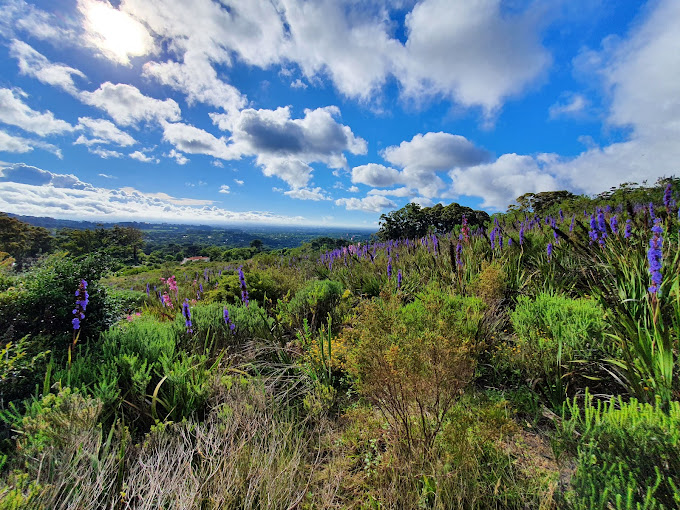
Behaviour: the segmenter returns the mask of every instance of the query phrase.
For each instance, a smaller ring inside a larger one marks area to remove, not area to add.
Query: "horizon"
[[[669,0],[626,2],[580,0],[449,2],[443,0],[356,2],[282,0],[278,2],[195,1],[190,5],[179,0],[107,0],[49,1],[0,0],[0,66],[0,210],[19,215],[97,222],[144,222],[234,228],[259,226],[377,230],[380,215],[413,202],[424,207],[454,202],[490,213],[504,211],[522,194],[562,190],[589,197],[625,182],[651,181],[677,173],[680,106],[677,84],[680,80],[680,2]]]

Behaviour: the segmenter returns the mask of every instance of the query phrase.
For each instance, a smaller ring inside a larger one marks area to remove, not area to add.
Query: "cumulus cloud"
[[[548,191],[560,189],[558,180],[546,172],[537,159],[531,156],[512,154],[504,154],[494,162],[466,168],[453,169],[449,174],[452,180],[450,194],[455,197],[463,195],[482,197],[482,207],[490,209],[503,210],[519,196],[525,193]]]
[[[32,166],[21,163],[17,163],[8,166],[0,167],[0,182],[7,182],[37,186],[52,186],[58,188],[65,188],[77,190],[93,189],[90,184],[82,182],[75,176],[71,174],[57,174]]]
[[[190,58],[186,56],[183,63],[168,61],[163,63],[151,62],[144,65],[144,75],[155,78],[158,82],[184,93],[190,105],[197,102],[208,104],[233,114],[244,107],[247,102],[246,98],[233,86],[219,79],[214,68],[206,59],[200,57]]]
[[[234,182],[238,185],[240,186],[244,185],[244,181],[243,180],[235,179],[234,178]]]
[[[229,146],[225,138],[218,138],[204,130],[188,124],[180,123],[165,123],[163,127],[163,140],[168,142],[175,146],[179,151],[192,154],[203,154],[212,156],[216,158],[229,160],[234,159],[238,159],[239,155],[232,146]],[[178,163],[181,158],[177,158]]]
[[[135,152],[129,154],[129,158],[135,159],[141,162],[150,163],[159,163],[160,161],[159,159],[152,156],[149,156],[140,151],[133,151]]]
[[[13,213],[71,219],[75,218],[108,221],[144,220],[151,221],[222,224],[247,222],[271,224],[306,224],[310,222],[303,217],[279,215],[264,211],[232,211],[214,206],[211,201],[174,197],[164,193],[143,192],[130,187],[117,189],[96,188],[72,175],[57,174],[21,164],[2,167],[0,179],[0,210]]]
[[[82,91],[79,96],[82,102],[105,111],[118,125],[127,126],[136,126],[141,122],[179,121],[181,117],[180,106],[172,99],[159,100],[142,94],[136,87],[126,84],[114,84],[110,82],[105,82],[94,92]]]
[[[676,174],[680,157],[680,96],[676,90],[680,76],[680,34],[677,30],[677,21],[680,17],[680,3],[673,0],[661,0],[651,5],[626,38],[615,41],[610,38],[603,40],[601,51],[586,50],[576,62],[578,66],[590,68],[596,64],[606,92],[610,94],[611,105],[607,118],[610,125],[627,127],[631,130],[628,139],[601,147],[592,146],[575,158],[557,160],[549,168],[550,173],[562,180],[569,189],[584,193],[596,193],[624,182],[654,181],[659,177]]]
[[[168,153],[163,155],[166,157],[172,159],[174,159],[177,164],[181,165],[185,165],[189,160],[183,154],[179,152],[174,149],[173,149]]]
[[[503,12],[501,0],[481,0],[477,2],[441,0],[424,0],[416,5],[406,18],[408,36],[405,55],[399,60],[397,73],[406,95],[414,97],[423,94],[441,94],[464,106],[480,106],[489,115],[499,108],[507,97],[519,94],[549,67],[551,57],[540,41],[540,13],[531,9],[515,13]]]
[[[13,58],[17,59],[20,73],[32,77],[43,83],[60,88],[73,95],[76,95],[78,90],[74,82],[74,75],[84,79],[87,77],[79,70],[63,64],[53,63],[26,43],[15,38],[10,45],[10,54]]]
[[[0,90],[0,122],[18,127],[25,131],[34,133],[40,136],[45,136],[73,131],[76,128],[67,122],[56,118],[52,112],[48,111],[41,113],[32,109],[21,100],[20,95],[27,96],[20,91],[16,92],[9,89],[4,88]]]
[[[221,185],[219,191],[219,193],[228,194],[230,193],[230,186],[226,185]]]
[[[335,205],[344,206],[348,210],[356,210],[365,212],[378,213],[388,208],[396,208],[396,203],[386,197],[377,195],[370,195],[361,199],[352,197],[350,198],[342,198],[335,200]]]
[[[104,119],[95,119],[87,117],[80,117],[78,127],[86,130],[95,138],[88,139],[81,135],[75,142],[77,144],[83,144],[88,146],[98,144],[111,144],[123,147],[133,145],[137,142],[132,136],[116,127],[112,122]]]
[[[359,166],[353,168],[351,179],[353,183],[359,183],[374,186],[382,187],[391,186],[400,182],[401,178],[399,171],[393,168],[378,164],[372,163]]]
[[[178,0],[123,0],[119,9],[142,21],[159,37],[171,42],[168,47],[182,64],[149,64],[148,73],[182,91],[192,100],[213,104],[223,86],[214,79],[213,65],[232,66],[234,57],[249,65],[266,69],[275,63],[285,66],[296,64],[310,84],[329,78],[341,94],[364,101],[376,98],[391,76],[399,81],[402,94],[409,98],[443,96],[465,107],[481,107],[488,116],[496,111],[506,98],[519,94],[540,77],[552,60],[541,42],[542,19],[546,16],[532,4],[526,9],[504,10],[500,0],[464,1],[424,0],[416,4],[406,16],[406,44],[394,36],[393,10],[412,6],[388,3],[284,0],[274,2],[254,1],[250,2],[198,0],[188,3]],[[187,79],[188,72],[198,61],[203,69],[194,82]],[[291,86],[301,86],[304,82],[295,80]]]
[[[398,146],[391,146],[382,151],[382,157],[389,162],[403,169],[400,173],[391,168],[380,165],[365,165],[359,173],[375,178],[369,184],[375,186],[390,186],[396,184],[404,184],[410,188],[416,188],[423,197],[435,197],[446,184],[437,174],[458,167],[469,167],[489,160],[489,152],[477,147],[463,136],[440,132],[431,132],[424,134],[416,134],[411,141],[404,141]]]
[[[294,189],[284,192],[284,195],[288,196],[295,199],[302,200],[310,200],[315,201],[328,200],[332,199],[319,187],[311,188],[312,189],[304,188]]]
[[[297,119],[291,118],[290,107],[280,107],[275,110],[259,109],[244,109],[235,117],[222,114],[211,114],[212,121],[222,129],[230,131],[233,154],[255,156],[257,164],[261,166],[265,175],[279,177],[295,189],[307,187],[312,174],[311,163],[318,162],[323,163],[331,168],[340,169],[348,167],[344,151],[354,154],[365,154],[367,150],[366,141],[354,135],[350,127],[339,123],[336,119],[341,114],[335,105],[311,110],[305,110],[304,117]]]
[[[51,152],[61,159],[62,157],[61,149],[51,144],[37,140],[32,140],[12,135],[0,129],[0,152],[25,153],[30,152],[37,148]]]

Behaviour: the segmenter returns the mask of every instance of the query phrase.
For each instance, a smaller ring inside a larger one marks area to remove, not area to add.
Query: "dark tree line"
[[[471,228],[480,227],[491,218],[485,211],[474,210],[456,203],[452,203],[446,206],[438,204],[432,207],[421,208],[418,204],[410,203],[400,209],[381,215],[378,236],[380,240],[414,238],[418,238],[430,233],[444,234],[450,232],[456,226],[461,224],[465,215]]]

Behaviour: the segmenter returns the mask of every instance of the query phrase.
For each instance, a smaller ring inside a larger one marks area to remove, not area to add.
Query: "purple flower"
[[[553,245],[552,243],[548,243],[547,247],[547,251],[548,259],[550,260],[552,257],[553,249]]]
[[[610,227],[612,231],[613,234],[617,235],[618,233],[618,220],[617,215],[613,215],[610,219]]]
[[[668,213],[669,211],[669,214],[672,206],[672,188],[671,183],[668,183],[664,193],[663,200],[664,205]]]
[[[654,227],[652,229],[653,235],[649,243],[650,247],[647,254],[652,285],[648,289],[651,294],[657,294],[663,278],[661,273],[662,263],[662,249],[663,240],[662,235],[663,231],[660,219],[656,219]]]
[[[575,215],[573,215],[572,218],[569,229],[570,232],[573,232],[574,227],[575,223]]]
[[[456,245],[455,257],[456,264],[459,268],[463,266],[462,256],[462,246],[460,242]]]
[[[223,313],[225,325],[228,326],[232,333],[235,334],[235,325],[231,320],[228,309],[225,306]]]
[[[188,333],[193,333],[190,309],[188,299],[185,299],[185,300],[182,306],[182,313],[185,318],[185,323],[187,330]]]
[[[402,280],[402,273],[401,269],[398,270],[397,281],[397,286],[399,290],[401,288]]]
[[[387,267],[387,277],[389,281],[391,279],[392,269],[392,261],[391,257],[389,257]]]
[[[525,226],[524,222],[523,222],[520,227],[519,234],[519,240],[520,246],[523,246],[525,238],[524,230]]]
[[[149,283],[147,283],[146,286],[146,291],[148,297],[150,294],[150,290]]]
[[[631,237],[632,229],[632,224],[631,219],[627,219],[626,222],[626,224],[624,232],[624,238],[628,239]]]
[[[85,280],[81,280],[78,288],[75,293],[76,303],[72,313],[75,317],[72,321],[73,329],[76,330],[80,329],[80,321],[85,318],[84,312],[89,302],[89,295],[87,291],[87,283]]]
[[[246,283],[244,274],[241,265],[238,270],[240,286],[241,290],[242,301],[247,307],[249,304],[249,298]]]

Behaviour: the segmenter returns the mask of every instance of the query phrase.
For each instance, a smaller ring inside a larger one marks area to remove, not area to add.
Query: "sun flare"
[[[153,48],[153,40],[145,27],[139,22],[126,13],[114,8],[107,2],[102,2],[95,0],[82,0],[78,5],[85,18],[84,25],[89,41],[95,45],[101,52],[106,57],[127,65],[130,57],[141,56],[150,52]]]

